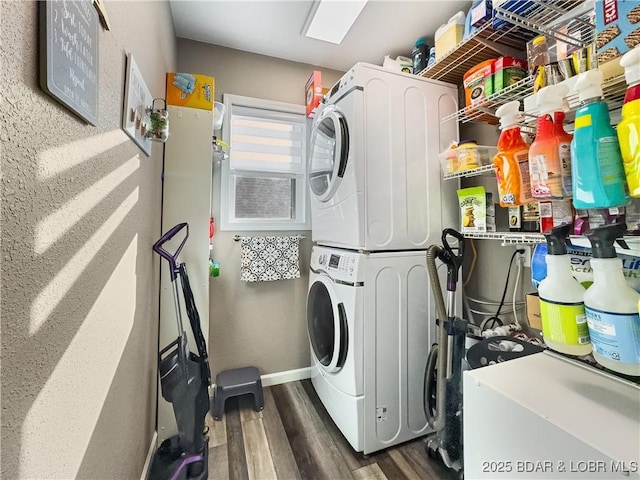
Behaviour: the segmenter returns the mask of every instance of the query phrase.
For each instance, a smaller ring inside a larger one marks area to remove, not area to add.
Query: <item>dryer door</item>
[[[312,194],[320,201],[325,202],[331,198],[337,188],[346,169],[349,151],[349,136],[347,124],[344,116],[332,104],[323,109],[314,123],[311,135],[310,148],[309,182]]]
[[[344,364],[347,355],[348,337],[348,327],[346,313],[343,303],[339,303],[331,280],[325,276],[317,276],[310,287],[307,302],[307,324],[310,341],[314,355],[321,368],[328,372],[338,372]]]

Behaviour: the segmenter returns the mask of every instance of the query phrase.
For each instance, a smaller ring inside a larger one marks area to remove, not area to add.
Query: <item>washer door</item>
[[[310,144],[310,156],[309,183],[312,193],[319,201],[326,202],[332,197],[344,174],[347,164],[349,149],[349,137],[347,123],[344,116],[331,105],[323,109],[312,130]]]
[[[310,341],[315,358],[324,370],[331,373],[339,371],[343,366],[347,356],[348,338],[348,329],[346,312],[343,303],[338,303],[331,281],[328,277],[321,276],[316,279],[310,287],[307,302],[307,324]]]

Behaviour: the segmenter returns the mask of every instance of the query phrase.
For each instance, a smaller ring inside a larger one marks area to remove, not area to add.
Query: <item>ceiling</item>
[[[421,37],[426,37],[429,44],[433,46],[433,35],[437,28],[460,10],[467,12],[472,2],[463,0],[369,0],[340,46],[330,43],[305,37],[303,31],[315,0],[204,0],[200,1],[170,0],[176,34],[179,37],[327,68],[344,71],[360,61],[381,65],[386,54],[394,58],[399,55],[410,56],[415,41]],[[332,0],[340,3],[349,0]]]

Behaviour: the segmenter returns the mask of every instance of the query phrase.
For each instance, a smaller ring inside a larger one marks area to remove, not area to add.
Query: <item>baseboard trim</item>
[[[269,374],[261,375],[261,380],[264,387],[276,385],[311,378],[311,366],[303,368]]]
[[[150,466],[153,455],[157,447],[157,440],[158,436],[157,431],[154,431],[149,448],[143,469],[140,480],[146,480]]]

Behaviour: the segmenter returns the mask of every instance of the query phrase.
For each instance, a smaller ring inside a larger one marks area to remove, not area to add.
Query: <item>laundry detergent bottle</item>
[[[572,197],[572,183],[571,160],[571,143],[573,139],[573,135],[567,132],[564,127],[565,112],[561,110],[554,112],[554,133],[558,143],[559,154],[562,172],[562,182],[563,196],[568,199]]]
[[[638,305],[640,294],[628,285],[623,274],[621,259],[617,258],[614,242],[619,237],[623,235],[627,228],[624,223],[601,226],[593,229],[586,234],[592,246],[591,266],[593,270],[594,282],[586,291],[584,297],[585,310],[593,349],[593,356],[598,363],[611,370],[627,375],[640,376],[640,316],[638,312]]]
[[[630,195],[636,198],[640,197],[640,45],[622,56],[620,63],[625,69],[625,78],[628,85],[622,110],[622,119],[617,128],[617,133],[624,165],[624,168]]]
[[[625,205],[629,200],[621,153],[616,133],[611,126],[607,103],[602,100],[602,73],[598,70],[591,70],[579,75],[575,87],[579,94],[581,105],[576,112],[574,136],[571,146],[571,160],[573,179],[573,202],[576,209],[608,208]]]
[[[525,204],[532,201],[528,159],[529,151],[529,146],[522,137],[520,128],[518,124],[522,119],[522,114],[519,110],[520,103],[516,100],[505,104],[497,109],[496,115],[500,120],[500,124],[502,131],[497,144],[497,153],[492,160],[495,169],[499,195],[499,202],[502,207],[511,207]]]
[[[560,156],[560,142],[557,136],[553,118],[554,113],[563,109],[563,100],[569,89],[563,85],[552,85],[543,88],[537,93],[536,100],[539,110],[535,139],[529,150],[529,162],[531,187],[533,197],[537,199],[544,199],[559,200],[564,198],[562,162]]]
[[[585,288],[572,276],[570,258],[567,254],[566,243],[572,227],[568,224],[553,228],[545,233],[547,245],[547,253],[545,257],[547,268],[547,276],[539,283],[538,290],[540,298],[540,309],[543,335],[545,343],[551,349],[566,354],[580,356],[589,354],[592,350],[585,311],[584,300]]]

